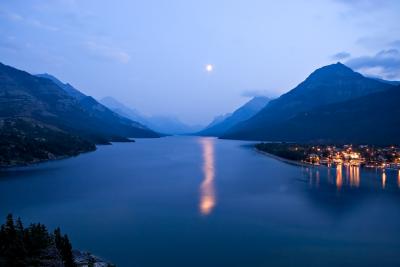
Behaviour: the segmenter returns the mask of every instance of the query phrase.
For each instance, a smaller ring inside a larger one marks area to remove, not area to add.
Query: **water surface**
[[[81,155],[75,158],[41,164],[0,173],[0,216],[4,218],[9,212],[22,217],[24,222],[43,222],[52,229],[58,226],[68,233],[75,247],[92,252],[121,266],[192,266],[245,266],[400,266],[400,174],[396,171],[365,170],[356,168],[309,168],[291,165],[255,152],[247,142],[191,137],[169,137],[158,139],[140,139],[135,143],[117,143],[110,146],[102,146],[95,152]]]

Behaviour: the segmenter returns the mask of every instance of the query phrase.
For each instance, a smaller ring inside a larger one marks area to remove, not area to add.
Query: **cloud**
[[[16,43],[16,38],[13,36],[3,36],[1,37],[0,38],[0,48],[8,49],[9,50],[16,51],[20,50],[21,47],[19,43],[17,41]]]
[[[34,19],[27,19],[26,22],[31,25],[36,27],[39,28],[50,31],[59,31],[59,28],[49,25],[45,24],[38,20]]]
[[[397,49],[389,49],[387,50],[382,50],[373,56],[363,56],[350,59],[346,62],[348,66],[356,70],[368,75],[381,77],[385,79],[400,79],[400,51]]]
[[[389,43],[389,46],[396,48],[399,48],[400,50],[400,40],[396,40],[394,41]]]
[[[334,60],[338,60],[339,61],[345,59],[350,58],[351,54],[347,52],[343,51],[338,53],[337,53],[331,56],[333,57],[330,57]]]
[[[19,21],[23,20],[23,17],[20,15],[16,13],[0,9],[0,17],[1,17],[10,21]]]
[[[46,24],[36,19],[25,17],[17,13],[8,11],[0,10],[0,17],[2,17],[12,22],[16,23],[20,23],[42,29],[50,31],[57,31],[60,29],[59,28]]]
[[[381,49],[385,47],[387,47],[388,43],[387,37],[383,37],[379,35],[375,36],[364,36],[357,39],[355,43],[358,45],[373,51],[374,50],[376,51]],[[389,43],[389,47],[393,47],[390,45]],[[388,36],[387,33],[386,36]]]
[[[364,11],[368,10],[370,11],[388,7],[392,5],[397,3],[397,0],[379,0],[381,1],[373,0],[335,0],[333,1],[344,5],[347,6],[352,9],[356,10],[360,10]]]
[[[105,59],[109,59],[120,63],[128,63],[130,60],[130,55],[124,51],[115,47],[106,45],[91,41],[89,41],[85,43],[86,48],[89,50],[92,55],[101,58]]]
[[[338,14],[341,19],[352,20],[356,20],[359,25],[370,28],[380,28],[380,24],[375,22],[379,21],[384,20],[390,24],[391,19],[392,20],[397,17],[396,11],[398,11],[400,6],[400,1],[396,0],[331,0],[335,3],[337,3],[341,11],[340,10]],[[386,27],[386,35],[390,28]]]

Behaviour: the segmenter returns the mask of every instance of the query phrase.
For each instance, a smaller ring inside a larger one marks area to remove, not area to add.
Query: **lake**
[[[256,152],[249,142],[234,141],[195,137],[168,137],[157,139],[139,139],[134,143],[118,143],[108,146],[100,146],[96,152],[84,154],[78,157],[0,172],[0,215],[3,219],[8,212],[21,217],[24,222],[42,222],[52,229],[58,226],[69,236],[75,248],[89,251],[120,266],[204,267],[241,266],[400,266],[400,173],[396,171],[367,170],[354,168],[303,167],[289,164]]]

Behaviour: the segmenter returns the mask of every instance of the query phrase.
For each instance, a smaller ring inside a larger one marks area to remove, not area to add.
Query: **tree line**
[[[15,220],[10,213],[6,219],[5,223],[1,225],[0,232],[0,266],[18,267],[23,266],[35,266],[46,267],[44,266],[76,267],[73,257],[72,250],[72,246],[67,235],[62,235],[60,228],[55,229],[54,232],[49,232],[45,225],[39,223],[35,224],[31,224],[27,227],[24,227],[20,217]]]

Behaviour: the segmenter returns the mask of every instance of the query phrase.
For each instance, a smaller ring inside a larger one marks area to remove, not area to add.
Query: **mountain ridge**
[[[214,121],[207,127],[201,131],[197,133],[198,135],[211,136],[219,136],[223,134],[232,127],[238,123],[246,120],[252,117],[264,107],[271,100],[267,97],[263,96],[256,96],[241,106],[232,113],[229,114],[220,121]]]
[[[100,102],[101,103],[120,115],[137,121],[141,123],[158,132],[165,134],[189,134],[198,131],[202,126],[188,125],[182,122],[177,118],[172,117],[168,116],[147,116],[142,114],[138,111],[134,109],[129,107],[112,97],[108,96],[101,99]]]
[[[131,137],[160,137],[160,135],[146,128],[140,127],[129,119],[123,118],[102,106],[103,110],[97,111],[99,107],[97,101],[87,96],[80,101],[66,92],[50,79],[34,76],[27,72],[0,63],[0,150],[2,154],[0,161],[0,166],[16,165],[68,156],[73,156],[83,152],[95,150],[95,144],[106,144],[113,141],[131,142]]]
[[[77,100],[82,109],[94,119],[103,121],[106,126],[107,124],[107,131],[113,130],[114,131],[121,131],[121,135],[126,136],[133,135],[130,137],[157,137],[157,134],[150,129],[143,125],[138,122],[129,119],[114,112],[102,104],[92,97],[84,94],[70,84],[62,82],[54,76],[47,74],[39,74],[35,76],[50,80],[53,82],[66,92],[69,95]],[[135,133],[129,131],[128,127],[133,127],[138,129]],[[119,140],[123,139],[114,137],[114,141]],[[145,132],[148,131],[148,134]]]
[[[359,73],[355,72],[346,66],[340,63],[336,63],[318,69],[313,72],[302,82],[290,91],[271,101],[258,113],[250,119],[240,123],[233,127],[225,134],[220,137],[230,139],[242,139],[267,140],[268,136],[268,131],[281,122],[289,119],[295,116],[299,113],[321,106],[342,102],[369,94],[386,90],[393,87],[392,85],[380,82],[363,76]]]
[[[346,101],[318,107],[309,111],[299,113],[294,117],[288,120],[275,125],[270,131],[268,141],[301,142],[324,143],[344,144],[348,143],[357,144],[363,144],[386,145],[400,144],[400,104],[400,85],[393,88]]]

